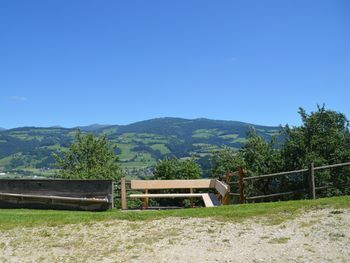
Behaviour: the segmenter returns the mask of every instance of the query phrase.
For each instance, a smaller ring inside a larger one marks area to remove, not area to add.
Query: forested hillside
[[[208,165],[208,158],[212,152],[225,146],[233,148],[240,148],[244,142],[249,128],[254,127],[258,134],[267,139],[279,133],[279,128],[255,125],[241,122],[204,119],[196,119],[192,120],[177,118],[159,118],[139,122],[128,125],[94,125],[79,127],[83,132],[92,132],[96,134],[107,134],[109,139],[118,146],[117,151],[123,166],[129,175],[142,176],[149,174],[156,161],[167,156],[174,156],[182,158],[194,155],[202,166]],[[0,131],[0,166],[4,171],[15,170],[30,170],[39,169],[46,170],[54,168],[54,153],[58,154],[66,149],[72,143],[77,128],[48,127],[50,128],[24,127]]]

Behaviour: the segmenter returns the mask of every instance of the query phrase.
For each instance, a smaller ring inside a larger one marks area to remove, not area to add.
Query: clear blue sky
[[[330,0],[222,1],[187,0],[179,1],[140,1],[36,0],[2,0],[0,6],[0,127],[10,128],[20,126],[47,126],[58,125],[69,127],[94,123],[121,124],[157,117],[173,116],[188,118],[204,117],[217,119],[236,120],[265,125],[299,124],[298,107],[302,106],[308,111],[316,109],[317,104],[326,103],[327,107],[345,113],[350,119],[350,0]]]

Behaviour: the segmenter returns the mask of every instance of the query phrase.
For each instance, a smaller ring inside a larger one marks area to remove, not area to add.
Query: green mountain
[[[94,125],[78,127],[85,132],[92,132],[98,135],[107,134],[110,140],[118,145],[117,152],[124,168],[130,176],[146,176],[150,174],[153,167],[159,159],[169,156],[175,156],[181,158],[185,158],[193,155],[198,159],[204,169],[208,168],[210,156],[214,151],[226,146],[238,149],[244,143],[248,127],[254,127],[258,133],[268,139],[277,134],[281,128],[256,125],[241,122],[204,119],[158,118],[125,125]],[[36,172],[39,170],[48,171],[54,168],[55,160],[53,154],[63,152],[73,141],[76,128],[49,127],[47,128],[29,127],[18,128],[0,131],[0,169],[7,171],[11,170]]]

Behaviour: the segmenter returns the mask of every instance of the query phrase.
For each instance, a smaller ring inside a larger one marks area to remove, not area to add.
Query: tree
[[[215,153],[213,160],[214,163],[212,173],[214,177],[219,177],[228,172],[236,172],[239,166],[243,166],[249,169],[251,175],[256,175],[278,171],[281,167],[281,160],[280,153],[276,146],[277,137],[275,137],[268,143],[263,137],[259,136],[252,127],[247,134],[247,140],[242,148],[239,152],[227,147]]]
[[[344,114],[334,111],[326,109],[324,105],[321,107],[317,105],[317,111],[307,114],[303,108],[298,109],[302,120],[302,125],[299,127],[292,127],[286,126],[285,131],[285,143],[282,152],[282,156],[284,163],[284,169],[287,170],[299,169],[308,166],[312,161],[317,166],[346,162],[350,160],[350,143],[349,122]],[[349,168],[341,168],[316,173],[316,185],[333,184],[336,188],[327,192],[327,195],[331,195],[343,193],[350,194],[350,188],[345,186],[350,184],[350,173]]]
[[[252,175],[259,175],[271,173],[280,171],[281,167],[281,159],[280,152],[277,146],[277,137],[273,137],[270,142],[266,141],[263,137],[258,135],[253,128],[248,131],[247,140],[240,152],[241,157],[244,161],[246,165],[246,168],[248,168]]]
[[[269,142],[265,140],[262,136],[259,136],[253,128],[248,131],[247,140],[244,146],[240,151],[241,158],[244,160],[248,173],[248,176],[262,175],[271,173],[278,172],[282,169],[281,162],[282,164],[280,151],[277,145],[277,137],[273,137]],[[268,178],[263,180],[255,181],[251,182],[250,189],[246,189],[246,192],[257,192],[260,194],[269,194],[274,192],[278,192],[281,184],[280,182],[280,178]]]
[[[286,126],[285,131],[285,142],[282,153],[285,161],[285,168],[290,169],[305,167],[311,162],[314,162],[318,165],[339,163],[342,162],[349,161],[350,157],[350,145],[349,122],[344,114],[330,110],[325,109],[324,104],[322,107],[318,106],[316,112],[311,112],[311,114],[307,114],[303,108],[298,109],[302,120],[302,125],[299,127],[292,127]]]
[[[181,160],[175,157],[170,159],[167,158],[158,162],[156,166],[153,174],[154,179],[172,180],[177,179],[197,179],[201,178],[202,171],[200,165],[196,163],[194,157],[189,159]]]
[[[119,180],[122,175],[122,170],[118,162],[119,158],[115,153],[115,146],[110,143],[106,135],[98,137],[93,134],[82,134],[80,130],[77,130],[75,137],[75,142],[71,144],[67,152],[64,153],[63,156],[57,155],[55,156],[58,168],[60,169],[58,173],[60,177],[71,179],[110,179]]]
[[[215,152],[213,156],[212,163],[213,161],[212,177],[215,178],[220,178],[229,172],[233,172],[237,171],[239,166],[245,166],[245,163],[240,153],[240,152],[234,150],[234,149],[227,147]]]

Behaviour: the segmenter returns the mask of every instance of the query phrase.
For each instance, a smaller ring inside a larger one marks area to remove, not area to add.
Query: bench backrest
[[[214,188],[215,184],[214,180],[205,179],[202,179],[198,180],[131,180],[131,188],[134,189],[177,189],[198,188]]]
[[[193,180],[131,180],[131,189],[139,190],[144,189],[152,190],[153,189],[194,189],[215,188],[223,197],[229,192],[229,187],[225,184],[217,180],[213,179],[195,179]]]
[[[224,197],[230,190],[230,189],[228,185],[218,180],[215,180],[215,188],[221,195],[222,196]]]

